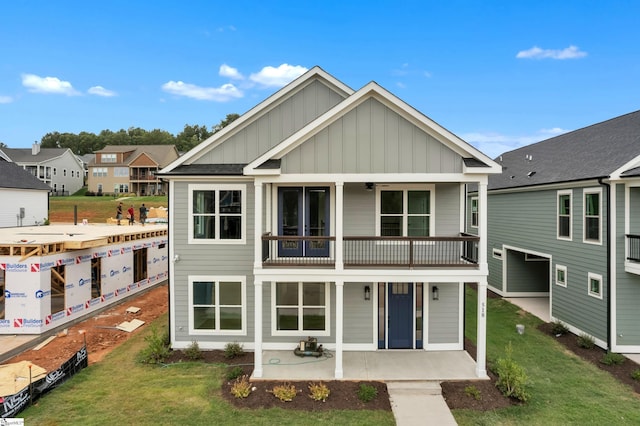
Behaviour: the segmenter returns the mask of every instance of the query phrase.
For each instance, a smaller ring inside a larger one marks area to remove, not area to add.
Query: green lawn
[[[92,223],[105,223],[108,218],[115,218],[116,208],[119,202],[123,201],[125,217],[127,208],[132,204],[134,205],[136,219],[138,216],[138,209],[143,202],[147,208],[154,207],[168,207],[168,200],[167,196],[124,197],[118,198],[111,196],[90,196],[76,195],[66,197],[50,197],[49,206],[49,219],[51,223],[62,222],[73,223],[74,215],[74,207],[77,211],[77,219],[80,223],[85,217]]]
[[[587,425],[640,424],[640,400],[631,388],[620,383],[607,373],[569,353],[551,337],[537,330],[540,320],[529,314],[519,314],[519,308],[501,299],[488,299],[487,342],[487,356],[490,362],[503,354],[508,342],[512,343],[514,360],[524,367],[529,378],[531,399],[526,405],[482,413],[464,410],[454,410],[453,414],[460,425],[511,425],[516,424],[539,425],[563,425],[574,424]],[[466,335],[475,341],[476,319],[476,292],[468,288],[466,303]],[[516,324],[525,324],[525,332],[520,336],[516,331]]]
[[[130,339],[111,353],[101,362],[88,367],[19,415],[24,418],[27,425],[102,425],[109,424],[132,425],[301,425],[321,424],[332,425],[394,425],[393,413],[386,411],[328,411],[306,412],[279,409],[257,410],[237,409],[226,402],[220,395],[225,369],[219,365],[187,362],[164,367],[138,364],[135,360],[137,354],[146,344],[142,337],[150,333],[152,327],[148,327],[145,332]],[[166,327],[167,319],[166,315],[154,322],[159,328]]]

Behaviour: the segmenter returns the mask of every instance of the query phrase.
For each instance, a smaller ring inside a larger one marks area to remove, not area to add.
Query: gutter
[[[611,304],[612,306],[610,281],[611,271],[611,228],[611,185],[604,182],[604,178],[598,178],[598,183],[606,188],[606,214],[607,218],[606,223],[607,247],[606,276],[607,300],[607,345],[608,351],[611,351],[612,344],[611,327]]]

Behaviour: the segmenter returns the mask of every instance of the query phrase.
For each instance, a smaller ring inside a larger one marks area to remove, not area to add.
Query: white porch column
[[[344,182],[336,182],[336,194],[335,211],[336,209],[335,218],[335,268],[337,270],[344,270],[343,249],[343,218],[344,214],[343,210]]]
[[[478,229],[480,241],[479,244],[478,263],[485,272],[488,270],[487,263],[487,257],[488,225],[487,212],[488,210],[487,206],[488,202],[487,195],[487,181],[486,178],[478,184],[479,206],[479,225]]]
[[[343,298],[344,280],[336,280],[335,284],[336,288],[336,324],[335,326],[336,330],[335,337],[336,341],[335,358],[335,379],[343,379],[343,311],[344,313],[343,304]]]
[[[476,347],[477,351],[476,358],[476,374],[478,378],[483,378],[487,377],[486,364],[486,329],[487,307],[487,282],[486,279],[478,282],[477,299],[477,338]]]
[[[262,182],[256,179],[254,182],[254,208],[255,212],[254,217],[254,269],[262,269],[262,238],[263,200],[263,187]]]
[[[261,280],[256,279],[254,283],[254,359],[254,369],[253,376],[260,379],[263,375],[262,348],[262,319],[263,311],[262,306],[263,300],[262,296],[263,284]]]

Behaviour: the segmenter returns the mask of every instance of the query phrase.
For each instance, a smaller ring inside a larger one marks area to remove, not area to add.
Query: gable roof
[[[159,174],[166,174],[181,166],[190,165],[204,154],[211,150],[235,133],[245,127],[245,125],[263,115],[290,95],[314,80],[319,79],[335,90],[347,96],[351,95],[355,91],[319,67],[315,66],[304,74],[279,90],[257,105],[252,108],[230,124],[214,134],[180,157],[163,169]]]
[[[161,145],[108,145],[100,150],[94,151],[95,155],[89,164],[96,165],[96,155],[104,153],[129,153],[122,163],[107,163],[108,166],[131,164],[135,159],[144,154],[145,154],[154,161],[161,167],[165,166],[175,159],[179,155],[175,146],[176,145],[159,144]]]
[[[14,163],[37,163],[53,159],[64,155],[70,148],[40,148],[40,151],[35,155],[32,154],[32,148],[2,148],[2,150]]]
[[[50,191],[51,189],[48,185],[44,183],[15,163],[2,160],[0,160],[0,188],[24,189]]]
[[[492,190],[522,187],[555,183],[634,175],[633,169],[640,166],[640,111],[636,111],[580,129],[505,153],[498,157],[498,161],[503,167],[503,174],[490,176],[488,189]]]

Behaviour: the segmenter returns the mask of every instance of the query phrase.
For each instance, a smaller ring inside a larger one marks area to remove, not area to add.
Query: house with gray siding
[[[551,320],[565,323],[573,333],[591,335],[599,346],[621,353],[640,353],[640,223],[640,110],[502,154],[498,159],[504,173],[490,176],[488,195],[488,244],[489,288],[504,297],[548,297]]]
[[[476,375],[486,378],[486,295],[487,281],[486,220],[486,192],[488,175],[501,172],[498,164],[373,81],[356,91],[316,66],[159,172],[169,184],[170,338],[173,349],[186,349],[196,340],[202,349],[223,349],[227,343],[238,342],[254,353],[254,377],[263,377],[263,350],[292,350],[310,335],[335,355],[335,378],[345,377],[342,359],[344,351],[464,351],[464,283],[478,284],[477,352]],[[480,188],[478,236],[465,235],[465,187],[472,182]]]
[[[0,201],[0,228],[42,225],[48,217],[50,187],[42,182],[18,165],[0,157]],[[0,298],[4,297],[2,292]]]

